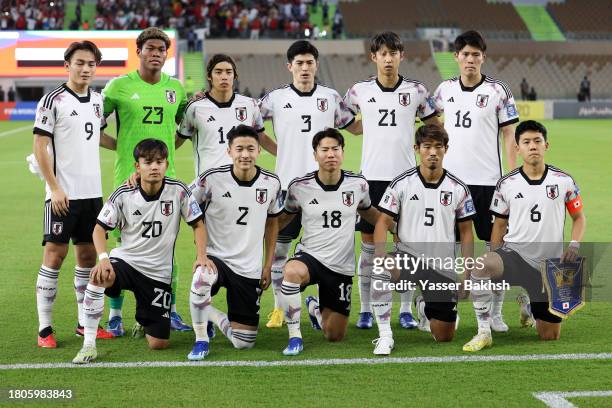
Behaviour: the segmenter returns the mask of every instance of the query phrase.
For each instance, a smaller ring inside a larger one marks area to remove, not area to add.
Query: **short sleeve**
[[[440,84],[436,89],[431,99],[433,103],[435,109],[439,112],[444,112],[443,93],[442,95],[443,84]]]
[[[190,187],[193,199],[194,199],[203,211],[204,211],[208,204],[212,196],[212,193],[210,189],[210,185],[205,175],[203,174],[194,180]]]
[[[263,117],[260,109],[256,101],[252,100],[254,105],[253,110],[253,120],[252,127],[256,129],[258,133],[259,132],[263,132],[265,130]]]
[[[474,203],[470,193],[467,189],[462,188],[459,192],[461,199],[457,201],[457,206],[455,210],[455,216],[457,221],[461,221],[466,220],[472,218],[476,214],[475,209]]]
[[[365,210],[369,209],[372,205],[369,192],[369,186],[366,180],[364,179],[360,181],[360,185],[361,199],[358,204],[358,210]]]
[[[259,102],[259,107],[261,115],[264,120],[271,119],[273,116],[274,105],[273,104],[273,96],[271,91],[270,93],[266,94]]]
[[[32,133],[47,136],[52,138],[53,136],[56,120],[56,113],[52,101],[44,105],[44,100],[47,98],[43,98],[38,104],[36,112],[34,128]]]
[[[284,204],[284,211],[288,213],[295,214],[301,211],[301,209],[298,198],[297,191],[296,183],[291,183],[288,188]]]
[[[273,192],[273,196],[270,202],[267,213],[269,216],[273,217],[277,216],[281,214],[283,210],[283,205],[282,192],[279,181],[278,185]]]
[[[191,139],[196,132],[195,119],[195,104],[192,103],[188,106],[186,111],[180,124],[177,131],[178,136],[184,139]]]
[[[185,111],[188,104],[188,102],[185,91],[182,85],[177,81],[179,85],[177,87],[177,94],[179,97],[179,105],[175,119],[175,123],[177,124],[181,123],[184,117],[186,112]]]
[[[399,214],[400,210],[400,206],[401,199],[400,194],[397,189],[397,185],[390,184],[387,188],[380,201],[378,205],[379,210],[395,218]]]
[[[566,191],[565,196],[565,204],[567,209],[570,214],[573,214],[583,210],[583,204],[579,188],[573,179],[570,177],[567,183]]]
[[[181,213],[182,217],[188,224],[192,225],[202,218],[203,214],[199,205],[196,201],[191,191],[185,189],[181,189],[180,194],[180,201]]]
[[[359,103],[358,94],[355,84],[352,87],[348,89],[345,95],[343,100],[346,107],[348,109],[354,114],[360,111]]]
[[[102,91],[103,103],[104,111],[104,117],[108,117],[112,112],[116,110],[117,104],[117,97],[115,89],[116,87],[116,80],[110,80],[106,85]]]
[[[348,127],[355,120],[355,116],[353,112],[348,108],[346,104],[337,92],[334,92],[335,112],[334,119],[335,127],[341,129]]]
[[[418,89],[419,103],[417,109],[417,116],[423,121],[424,121],[432,117],[437,116],[437,112],[435,107],[434,102],[425,86],[420,83],[417,88]]]
[[[497,109],[498,121],[500,127],[506,126],[515,123],[519,121],[519,117],[518,112],[514,98],[510,90],[504,87],[504,91],[501,96]]]
[[[505,198],[503,192],[503,184],[499,183],[494,192],[490,207],[490,211],[497,217],[502,218],[509,218],[509,207],[508,203]]]
[[[113,200],[112,196],[105,204],[99,214],[97,218],[97,223],[105,229],[108,230],[112,230],[120,226],[123,218],[120,208],[119,202],[121,198],[116,196]]]

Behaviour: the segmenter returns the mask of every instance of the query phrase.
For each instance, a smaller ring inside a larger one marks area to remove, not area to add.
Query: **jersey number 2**
[[[246,222],[245,218],[248,214],[249,208],[247,207],[238,207],[238,208],[241,213],[241,214],[237,221],[236,220],[236,224],[241,225],[247,225],[247,220]]]

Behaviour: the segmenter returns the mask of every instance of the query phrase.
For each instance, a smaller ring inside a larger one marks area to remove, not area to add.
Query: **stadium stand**
[[[370,36],[374,33],[383,30],[393,30],[399,33],[405,38],[412,39],[416,38],[416,29],[430,27],[447,27],[465,29],[476,27],[488,38],[509,39],[531,39],[529,31],[511,3],[491,3],[484,0],[467,0],[463,1],[447,0],[410,0],[402,2],[400,8],[395,0],[365,0],[357,2],[340,2],[339,6],[344,17],[345,29],[350,36]],[[380,12],[389,9],[388,13]]]
[[[38,0],[23,0],[19,1],[9,0],[0,0],[0,30],[51,30],[62,29],[64,24],[65,9],[63,0],[52,1]]]
[[[564,32],[568,39],[612,39],[612,8],[609,0],[589,0],[588,4],[582,0],[566,0],[563,2],[551,2],[547,4],[546,9]]]

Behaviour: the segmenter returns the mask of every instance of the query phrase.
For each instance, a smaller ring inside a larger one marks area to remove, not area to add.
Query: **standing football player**
[[[73,42],[64,53],[64,65],[68,74],[68,81],[45,95],[38,103],[34,127],[33,151],[46,185],[46,194],[44,211],[43,262],[39,271],[36,286],[36,296],[39,322],[38,347],[57,348],[52,326],[52,311],[57,292],[59,271],[68,252],[69,239],[74,245],[76,263],[74,281],[78,312],[77,335],[83,335],[84,320],[82,310],[84,293],[96,255],[92,240],[92,233],[97,215],[102,207],[102,192],[99,153],[99,145],[114,151],[115,147],[114,139],[105,135],[100,131],[105,127],[101,95],[88,88],[103,57],[95,44],[89,41]],[[100,338],[112,338],[111,334],[98,327],[96,335]]]
[[[516,167],[516,154],[513,125],[519,121],[518,114],[513,96],[508,85],[500,80],[482,74],[481,69],[486,57],[486,43],[477,31],[467,31],[458,36],[454,41],[455,56],[460,72],[460,76],[444,81],[435,91],[433,98],[437,110],[445,112],[444,126],[448,133],[450,149],[445,159],[445,167],[468,185],[475,204],[476,212],[474,223],[476,234],[480,240],[490,243],[493,218],[489,210],[496,183],[503,174],[501,155],[500,129],[510,171]],[[491,329],[498,332],[504,332],[509,330],[502,317],[502,308],[505,291],[495,291],[491,318]]]
[[[349,109],[362,114],[363,138],[361,165],[361,172],[368,181],[372,202],[377,206],[391,180],[406,170],[416,165],[415,155],[411,148],[414,144],[415,122],[418,117],[425,123],[438,123],[437,113],[430,99],[428,90],[422,82],[402,77],[399,73],[400,64],[404,57],[404,47],[398,35],[392,32],[384,32],[373,36],[370,45],[370,56],[377,68],[377,77],[355,83],[348,91],[344,99]],[[362,219],[357,226],[362,238],[361,251],[358,267],[359,289],[361,308],[357,328],[367,329],[371,328],[373,319],[370,303],[371,279],[374,254],[373,234],[375,226]],[[415,328],[416,324],[411,312],[412,290],[403,295],[400,313],[400,324],[405,328]]]
[[[115,111],[117,123],[117,153],[114,170],[114,183],[115,189],[124,183],[133,172],[133,150],[137,143],[146,138],[153,138],[161,140],[168,146],[168,174],[171,178],[176,176],[174,162],[176,125],[181,121],[187,101],[183,87],[180,81],[162,72],[170,43],[168,36],[159,28],[151,27],[144,30],[136,39],[137,53],[140,60],[139,68],[128,74],[115,78],[108,83],[102,92],[104,99],[104,112],[105,118]],[[122,319],[123,294],[111,299],[108,329],[116,336],[123,336],[125,332]],[[187,331],[192,329],[184,323],[176,310],[176,290],[178,279],[178,271],[175,264],[173,283],[171,321],[173,330]]]
[[[264,132],[264,126],[258,103],[253,99],[234,92],[234,81],[238,79],[235,61],[229,56],[224,54],[215,54],[210,59],[207,65],[207,79],[210,89],[187,105],[183,119],[178,129],[176,147],[180,147],[187,138],[192,140],[196,177],[208,169],[232,163],[232,158],[227,152],[227,135],[231,129],[239,125],[246,125],[254,127],[259,134],[259,140],[263,148],[276,156],[276,144]]]
[[[484,255],[484,268],[472,270],[472,280],[479,284],[479,288],[471,290],[478,326],[478,334],[462,347],[464,351],[475,352],[492,345],[491,325],[492,292],[486,283],[502,280],[511,285],[523,286],[531,300],[530,307],[540,340],[558,340],[560,335],[561,319],[549,312],[547,296],[542,291],[543,283],[539,268],[548,258],[559,258],[563,261],[575,261],[586,226],[586,221],[579,189],[571,176],[563,171],[546,163],[544,156],[549,147],[546,128],[538,122],[530,120],[518,124],[515,134],[516,149],[524,164],[498,180],[490,207],[495,217],[491,238],[492,251]],[[572,220],[571,241],[564,252],[563,243],[566,210]]]
[[[354,134],[361,134],[361,121],[355,121],[354,114],[347,109],[339,94],[331,88],[315,83],[315,77],[319,64],[318,60],[319,54],[317,48],[308,41],[300,40],[293,43],[287,50],[287,68],[292,75],[292,83],[271,91],[260,100],[260,107],[264,119],[272,119],[276,141],[278,146],[275,173],[279,176],[284,196],[290,181],[318,168],[316,161],[309,155],[303,153],[310,149],[313,136],[318,132],[327,128],[336,128],[345,129]],[[282,280],[283,267],[287,260],[292,241],[298,237],[301,229],[301,222],[299,214],[293,221],[279,232],[272,270],[272,284],[275,300],[275,305],[266,326],[270,328],[283,327],[283,312],[278,302]]]
[[[313,155],[319,166],[318,170],[297,178],[289,184],[284,209],[286,213],[281,216],[281,229],[300,213],[304,231],[294,257],[287,262],[284,268],[281,289],[281,299],[289,334],[289,343],[283,351],[283,355],[297,355],[304,349],[300,327],[301,301],[300,292],[310,285],[318,284],[319,298],[310,296],[305,300],[313,328],[321,330],[328,341],[342,341],[346,334],[351,305],[352,279],[355,269],[354,227],[357,213],[375,225],[379,212],[371,205],[367,182],[364,177],[341,169],[344,157],[344,138],[337,129],[330,128],[316,133],[312,141]]]
[[[93,270],[85,294],[83,310],[85,318],[84,345],[72,361],[76,364],[86,364],[95,360],[97,356],[95,331],[103,312],[105,294],[112,297],[127,289],[133,292],[136,300],[136,320],[143,327],[150,349],[163,349],[169,346],[171,289],[174,249],[180,225],[181,218],[193,227],[197,256],[194,266],[211,267],[212,263],[205,256],[205,227],[202,221],[202,212],[188,187],[179,181],[165,176],[168,165],[168,149],[164,142],[157,139],[144,139],[137,144],[133,153],[136,170],[140,177],[137,186],[122,185],[111,195],[99,214],[93,234],[94,245],[98,255],[99,263]],[[121,231],[122,245],[107,252],[107,232],[116,228]]]
[[[274,248],[278,232],[278,217],[282,210],[280,179],[275,175],[255,165],[261,151],[257,129],[244,125],[239,125],[227,133],[228,155],[232,158],[233,164],[210,169],[198,177],[191,186],[195,199],[204,210],[208,245],[206,249],[207,256],[215,264],[215,269],[197,269],[192,280],[190,299],[191,314],[196,340],[188,360],[202,360],[208,355],[210,338],[208,322],[213,321],[237,349],[248,349],[255,345],[259,320],[259,303],[261,294],[270,284]],[[226,287],[227,315],[211,305],[212,297],[216,295],[221,287]]]
[[[428,287],[421,287],[422,295],[417,298],[416,307],[419,318],[419,329],[430,332],[436,342],[447,342],[452,340],[456,329],[458,292],[449,288],[458,281],[457,268],[448,268],[447,263],[455,260],[455,223],[459,226],[463,258],[473,258],[473,242],[472,221],[475,211],[468,187],[460,180],[442,167],[448,147],[448,136],[442,125],[425,125],[416,130],[414,150],[420,157],[420,165],[397,176],[389,185],[379,204],[381,215],[375,227],[376,257],[384,257],[387,232],[397,218],[398,241],[395,254],[405,254],[412,258],[441,260],[440,265],[422,264],[414,269],[384,269],[372,275],[372,305],[376,318],[380,337],[374,341],[376,355],[389,355],[394,347],[394,343],[390,322],[392,303],[391,291],[387,285],[390,281],[417,282],[428,282]],[[449,289],[440,290],[430,289],[430,285],[448,285]]]

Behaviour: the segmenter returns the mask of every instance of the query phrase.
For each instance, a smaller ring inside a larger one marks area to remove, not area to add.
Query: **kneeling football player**
[[[523,160],[523,165],[507,174],[498,181],[490,208],[495,217],[491,238],[491,251],[484,256],[484,267],[472,272],[472,280],[479,284],[479,290],[472,290],[473,303],[478,325],[478,333],[462,347],[464,351],[475,352],[492,345],[491,326],[491,314],[492,294],[488,282],[502,280],[511,285],[523,286],[532,302],[521,304],[521,316],[532,314],[541,340],[559,340],[562,319],[549,311],[549,300],[542,290],[543,284],[539,268],[544,261],[550,258],[559,258],[563,261],[573,262],[577,256],[579,247],[585,231],[586,222],[579,190],[572,177],[563,171],[544,162],[544,154],[548,150],[547,131],[543,125],[532,120],[519,123],[515,132],[516,149]],[[571,242],[563,251],[563,240],[566,209],[572,219]]]
[[[187,358],[191,360],[203,360],[209,352],[209,342],[214,332],[209,322],[215,323],[236,349],[248,349],[254,347],[259,320],[259,304],[261,293],[269,286],[276,239],[278,234],[278,217],[282,210],[282,200],[280,180],[276,175],[257,166],[256,161],[261,151],[257,129],[240,124],[227,134],[228,152],[233,164],[209,169],[200,175],[191,186],[192,194],[204,212],[207,243],[205,252],[214,265],[210,268],[196,268],[192,281],[190,299],[190,309],[196,341]],[[226,287],[227,315],[211,305],[212,297],[217,294],[221,287]],[[263,245],[265,241],[265,257]]]
[[[86,364],[96,359],[97,353],[95,344],[96,332],[104,307],[104,295],[115,297],[124,289],[134,292],[136,300],[136,320],[144,329],[149,347],[153,349],[163,349],[169,345],[172,266],[175,241],[178,235],[181,217],[194,228],[197,253],[196,266],[210,267],[211,263],[204,254],[205,232],[201,210],[188,187],[181,182],[164,176],[168,166],[168,148],[161,140],[145,139],[137,144],[134,150],[135,168],[140,177],[140,183],[133,187],[125,185],[117,189],[110,197],[100,212],[93,234],[93,239],[99,260],[91,275],[85,294],[83,309],[85,319],[84,346],[73,360],[74,364]],[[121,234],[122,245],[113,249],[107,254],[106,232],[118,228]]]
[[[328,341],[340,341],[345,337],[351,305],[352,280],[355,270],[354,230],[357,213],[375,225],[379,212],[371,206],[368,184],[364,177],[341,169],[344,157],[344,138],[338,130],[329,128],[315,134],[312,144],[319,169],[304,176],[296,178],[289,184],[280,227],[287,225],[296,215],[301,213],[303,235],[294,257],[287,262],[284,268],[281,289],[281,301],[289,333],[289,344],[283,351],[283,355],[298,355],[304,348],[300,329],[301,299],[300,292],[310,285],[318,284],[319,298],[307,297],[306,304],[313,328],[321,329]]]
[[[392,304],[390,282],[411,282],[417,284],[423,294],[416,299],[416,307],[419,318],[419,329],[430,332],[436,342],[452,341],[456,329],[458,292],[460,279],[457,268],[451,268],[455,259],[455,222],[459,227],[462,255],[466,258],[473,258],[473,247],[472,218],[475,212],[469,189],[462,181],[443,168],[443,160],[448,148],[448,135],[443,127],[431,124],[422,126],[416,131],[414,150],[420,157],[420,164],[397,176],[387,188],[379,204],[382,213],[376,225],[374,234],[377,258],[385,255],[386,232],[396,218],[398,239],[396,255],[412,260],[409,267],[382,268],[372,275],[372,304],[379,332],[379,338],[374,341],[376,355],[389,355],[394,346],[390,321],[390,315]],[[416,266],[419,258],[433,261]]]

